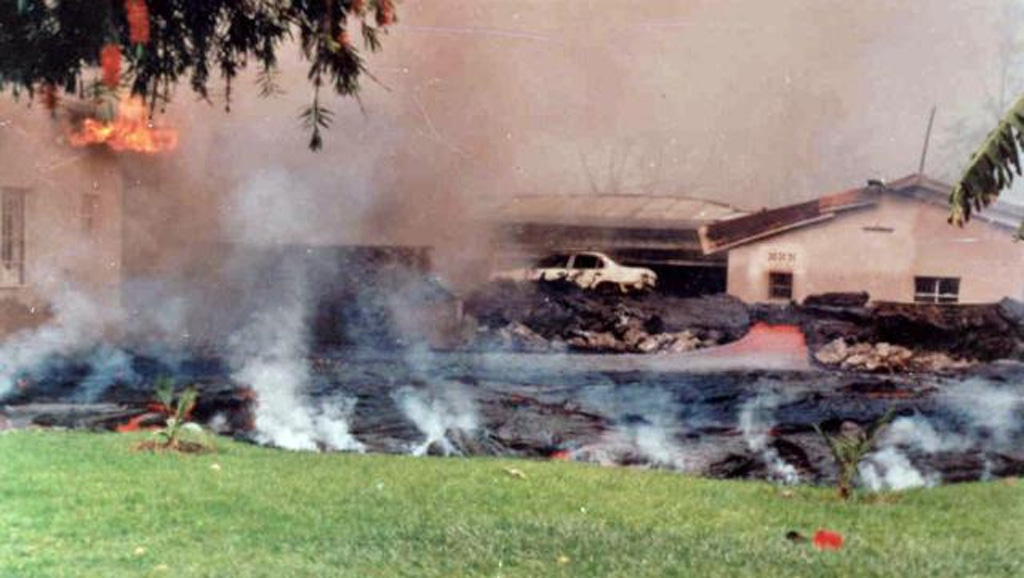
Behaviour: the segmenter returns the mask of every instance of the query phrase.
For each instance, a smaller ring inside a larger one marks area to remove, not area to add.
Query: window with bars
[[[3,189],[0,201],[0,286],[17,286],[25,283],[25,192],[17,189]]]
[[[770,299],[779,299],[792,300],[793,292],[793,274],[788,272],[770,272],[768,282],[768,293]]]
[[[958,303],[959,297],[960,279],[949,277],[914,277],[915,289],[914,301],[918,303]]]

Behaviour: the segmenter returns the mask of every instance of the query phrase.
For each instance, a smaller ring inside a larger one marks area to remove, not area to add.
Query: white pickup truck
[[[633,290],[637,291],[653,288],[657,282],[657,276],[651,269],[621,265],[603,253],[595,252],[579,252],[554,254],[540,260],[532,267],[497,272],[491,275],[491,280],[505,280],[518,282],[563,280],[571,282],[584,289],[603,290],[616,289],[624,293]]]

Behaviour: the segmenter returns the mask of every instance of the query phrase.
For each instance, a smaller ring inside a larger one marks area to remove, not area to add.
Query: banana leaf
[[[982,145],[973,153],[967,166],[951,192],[949,200],[951,209],[949,223],[962,227],[974,214],[994,202],[1002,191],[1012,186],[1015,178],[1021,176],[1021,158],[1024,153],[1024,96],[1022,96],[999,122],[995,129],[989,133]],[[1015,236],[1017,240],[1024,239],[1024,221]]]

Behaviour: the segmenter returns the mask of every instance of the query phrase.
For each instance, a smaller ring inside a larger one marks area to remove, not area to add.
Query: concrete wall
[[[102,152],[73,149],[63,141],[61,127],[37,106],[32,108],[5,100],[0,102],[0,188],[25,190],[25,277],[23,283],[0,283],[0,335],[45,318],[47,308],[57,294],[70,290],[86,294],[105,307],[118,306],[121,281],[123,179],[115,157]],[[23,306],[26,315],[17,315],[18,305]]]
[[[874,301],[912,302],[914,298],[914,276],[960,277],[960,303],[979,303],[997,301],[1005,297],[1024,298],[1024,243],[1012,242],[1012,232],[975,220],[961,230],[946,223],[947,212],[945,208],[887,193],[877,206],[854,210],[827,221],[757,241],[731,250],[729,256],[728,292],[748,302],[768,302],[768,272],[781,271],[793,273],[793,299],[799,301],[812,294],[842,291],[867,291]]]

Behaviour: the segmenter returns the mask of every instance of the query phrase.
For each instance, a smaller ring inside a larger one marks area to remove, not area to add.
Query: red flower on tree
[[[376,14],[376,22],[378,26],[385,27],[393,23],[395,19],[394,5],[393,5],[392,0],[378,0]]]
[[[144,0],[125,0],[125,7],[129,28],[129,38],[132,44],[147,44],[150,39],[150,20],[147,6]]]
[[[349,32],[347,29],[343,29],[338,35],[337,41],[339,45],[345,48],[351,47],[351,37]]]
[[[844,543],[844,538],[842,534],[837,533],[826,530],[819,530],[814,534],[812,542],[814,546],[820,550],[838,550],[842,548]]]
[[[115,44],[105,44],[101,50],[100,56],[100,60],[102,71],[102,80],[105,85],[112,89],[117,88],[120,81],[121,57],[120,47]]]

